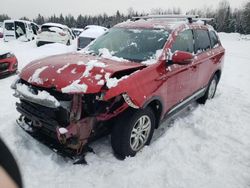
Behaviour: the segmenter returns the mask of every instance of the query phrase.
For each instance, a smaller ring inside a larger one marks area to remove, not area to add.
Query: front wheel
[[[145,108],[147,109],[134,110],[130,110],[121,115],[116,122],[112,130],[111,137],[111,141],[112,147],[114,151],[119,157],[123,159],[127,156],[135,156],[137,152],[150,143],[155,127],[155,116],[153,112],[150,108]]]
[[[219,76],[215,75],[214,76],[210,82],[208,87],[204,95],[205,96],[203,96],[196,101],[201,104],[205,104],[207,99],[208,100],[209,100],[213,98],[216,92],[218,81],[218,77]]]

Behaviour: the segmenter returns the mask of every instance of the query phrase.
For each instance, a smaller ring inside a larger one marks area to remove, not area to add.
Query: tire
[[[145,145],[149,145],[150,142],[155,128],[155,116],[153,112],[150,108],[145,108],[147,109],[134,110],[130,109],[124,113],[116,120],[115,124],[112,129],[111,134],[111,144],[113,149],[115,153],[118,158],[123,159],[128,156],[135,156],[137,152],[141,150]],[[147,123],[149,125],[145,127],[144,127]]]
[[[70,40],[68,40],[66,44],[68,47],[70,44]]]
[[[204,95],[205,96],[203,96],[196,101],[200,104],[205,104],[207,100],[209,100],[213,98],[214,98],[215,93],[216,93],[218,81],[219,81],[218,78],[217,74],[216,76],[215,74],[209,83],[209,86],[208,86],[206,91]]]

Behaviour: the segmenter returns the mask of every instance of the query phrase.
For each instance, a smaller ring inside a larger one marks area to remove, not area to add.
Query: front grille
[[[4,71],[8,69],[9,67],[9,63],[5,62],[7,63],[0,63],[0,71]]]

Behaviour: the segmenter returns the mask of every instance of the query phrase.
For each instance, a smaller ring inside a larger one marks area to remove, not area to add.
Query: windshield
[[[169,35],[168,31],[163,30],[141,29],[135,29],[117,28],[113,28],[108,32],[97,39],[94,43],[89,46],[88,51],[97,55],[99,55],[99,49],[107,49],[113,55],[122,58],[135,61],[144,61],[154,57],[157,50],[162,49]]]

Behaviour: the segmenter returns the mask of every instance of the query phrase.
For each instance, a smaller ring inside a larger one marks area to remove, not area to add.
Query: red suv
[[[26,66],[20,74],[20,78],[12,86],[15,91],[15,96],[21,98],[16,109],[22,114],[18,120],[19,125],[32,135],[58,151],[72,155],[79,155],[83,153],[88,143],[103,135],[111,133],[111,142],[114,152],[122,158],[133,156],[146,145],[150,143],[154,130],[159,127],[161,122],[194,101],[204,104],[207,99],[213,98],[221,75],[225,50],[222,46],[216,33],[211,26],[206,24],[207,20],[203,21],[186,16],[173,18],[167,16],[138,18],[133,21],[124,22],[115,26],[88,46],[85,51],[53,56],[35,61]]]

